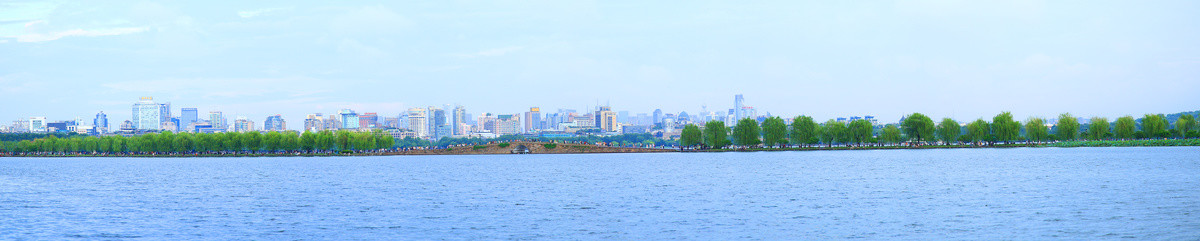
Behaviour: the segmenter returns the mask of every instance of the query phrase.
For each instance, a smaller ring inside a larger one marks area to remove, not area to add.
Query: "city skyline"
[[[815,3],[781,1],[756,4],[720,3],[586,2],[510,3],[347,3],[291,2],[284,4],[228,2],[224,4],[131,2],[75,3],[17,1],[0,8],[0,97],[7,104],[0,112],[0,121],[40,116],[52,120],[87,118],[101,111],[122,120],[130,98],[153,96],[173,105],[223,111],[228,120],[242,115],[260,124],[267,115],[281,114],[285,120],[302,120],[307,114],[345,109],[383,113],[400,113],[433,105],[455,104],[495,113],[522,113],[530,107],[584,109],[606,103],[618,110],[647,114],[658,108],[673,113],[728,108],[731,95],[744,93],[748,105],[777,116],[809,115],[819,119],[871,114],[888,123],[912,112],[961,120],[984,118],[1008,110],[1018,119],[1055,116],[1063,112],[1112,118],[1127,115],[1192,111],[1200,101],[1197,60],[1200,18],[1191,12],[1200,4],[1192,1],[1132,2],[1105,1],[1082,4],[1030,1]]]

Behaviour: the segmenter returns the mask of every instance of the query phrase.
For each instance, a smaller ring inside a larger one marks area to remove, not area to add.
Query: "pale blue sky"
[[[28,116],[45,116],[53,120],[92,116],[103,109],[115,124],[129,118],[130,106],[141,95],[172,102],[176,116],[180,107],[199,107],[201,112],[216,110],[262,122],[268,114],[282,114],[295,130],[305,114],[347,108],[393,116],[410,107],[460,103],[471,112],[518,113],[530,107],[582,109],[600,102],[635,113],[662,110],[695,113],[706,103],[710,110],[731,108],[734,94],[745,94],[747,104],[776,115],[808,114],[820,120],[847,115],[876,115],[888,123],[911,111],[968,121],[1007,110],[1020,119],[1030,116],[1052,117],[1066,110],[1083,117],[1200,110],[1200,1],[551,1],[426,1],[422,2],[296,1],[45,1],[0,1],[0,119],[5,123]]]

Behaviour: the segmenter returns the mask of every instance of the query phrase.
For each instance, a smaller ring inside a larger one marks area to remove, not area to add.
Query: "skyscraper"
[[[254,131],[255,127],[254,122],[244,117],[238,116],[240,117],[237,117],[234,123],[234,131],[237,132],[243,132]]]
[[[169,105],[154,103],[152,97],[141,97],[140,101],[132,105],[132,119],[135,129],[140,130],[158,130],[163,122],[169,119],[169,110],[162,110],[165,108],[169,108]],[[166,117],[164,119],[164,113]]]
[[[453,113],[453,120],[452,125],[454,135],[466,135],[468,131],[461,127],[467,123],[467,119],[468,117],[465,110],[463,106],[459,105],[454,108]]]
[[[520,132],[520,126],[521,124],[518,116],[514,114],[508,115],[496,115],[496,134],[500,135],[519,134]]]
[[[596,121],[598,124],[599,128],[607,132],[612,132],[617,131],[618,125],[616,112],[612,111],[610,106],[602,106],[598,112],[598,117]]]
[[[540,123],[541,119],[540,108],[536,107],[531,107],[530,111],[523,113],[525,114],[524,125],[524,133],[532,133],[536,131],[541,129]]]
[[[211,125],[211,129],[213,129],[221,131],[225,131],[229,129],[229,125],[228,121],[226,117],[224,117],[223,112],[219,111],[210,111],[209,116],[209,122]]]
[[[272,116],[268,116],[264,122],[264,131],[286,131],[286,123],[279,114],[277,114]]]
[[[94,119],[93,124],[94,132],[97,134],[104,134],[108,133],[109,129],[109,125],[108,120],[106,114],[105,115],[102,110],[100,113],[98,113]]]
[[[744,102],[743,95],[741,94],[736,94],[734,100],[734,109],[735,113],[734,114],[735,120],[732,121],[735,122],[747,117],[744,114],[743,109],[744,105],[743,100]]]
[[[360,128],[360,123],[358,114],[352,110],[348,109],[343,109],[338,113],[341,117],[340,122],[341,120],[341,125],[340,129],[351,129],[351,130]]]
[[[373,129],[379,127],[378,117],[377,113],[366,113],[359,115],[359,128],[366,129]]]
[[[35,133],[42,132],[47,132],[47,121],[46,117],[31,117],[28,121],[28,130]]]
[[[186,127],[191,125],[191,124],[199,121],[198,116],[198,112],[196,108],[181,108],[181,115],[179,119],[180,121],[179,125],[181,129],[185,129]]]
[[[307,115],[304,121],[304,131],[317,132],[321,131],[325,129],[324,117],[322,113],[311,114]]]
[[[661,123],[663,115],[663,111],[661,109],[657,109],[653,112],[652,116],[653,115],[652,123],[650,124],[654,124]]]
[[[426,109],[422,108],[411,108],[408,112],[409,125],[408,128],[412,131],[416,133],[418,137],[428,137],[429,133],[427,115]]]

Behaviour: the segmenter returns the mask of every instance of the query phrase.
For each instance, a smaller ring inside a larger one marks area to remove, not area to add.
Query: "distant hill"
[[[1173,125],[1178,118],[1184,114],[1196,116],[1198,120],[1199,118],[1200,120],[1200,110],[1195,111],[1182,112],[1170,114],[1165,115],[1165,118],[1168,120],[1169,124]],[[1142,122],[1142,118],[1136,118],[1137,122],[1140,123]]]

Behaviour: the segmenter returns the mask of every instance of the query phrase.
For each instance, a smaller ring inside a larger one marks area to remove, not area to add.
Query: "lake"
[[[0,158],[0,239],[9,240],[449,240],[673,240],[808,240],[815,239],[924,240],[936,239],[1031,240],[1200,240],[1200,147],[1127,147],[1123,148],[1045,148],[696,153],[256,158]]]

